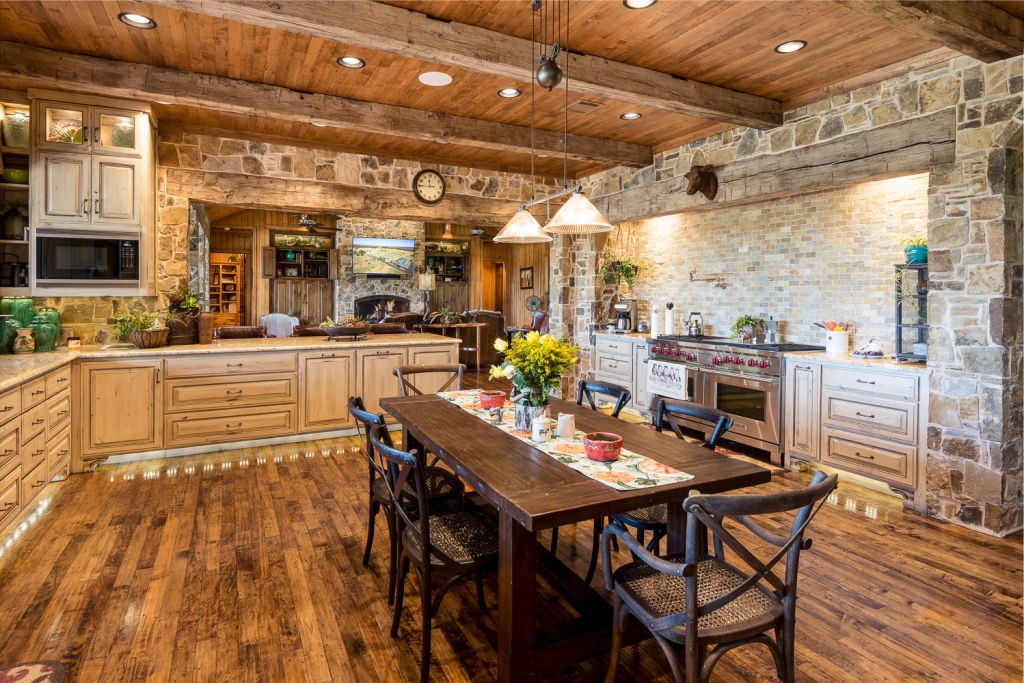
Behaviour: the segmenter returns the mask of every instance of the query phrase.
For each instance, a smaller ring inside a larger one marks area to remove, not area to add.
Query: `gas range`
[[[725,337],[714,337],[665,336],[648,340],[649,358],[669,362],[689,363],[697,365],[717,367],[724,371],[741,372],[745,374],[779,376],[780,370],[779,353],[793,351],[823,350],[820,346],[790,343],[758,344],[734,342]]]

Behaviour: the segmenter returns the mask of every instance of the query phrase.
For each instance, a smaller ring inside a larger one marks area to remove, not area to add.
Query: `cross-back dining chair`
[[[478,599],[482,611],[486,612],[482,582],[482,571],[496,569],[498,559],[498,526],[494,519],[478,511],[461,511],[432,515],[428,506],[427,477],[421,456],[392,447],[385,425],[375,425],[370,429],[369,438],[372,449],[386,461],[387,468],[378,472],[386,484],[395,511],[400,550],[398,579],[391,636],[397,637],[403,608],[405,578],[411,565],[415,569],[419,580],[421,601],[422,639],[420,683],[428,683],[431,642],[431,623],[445,594],[459,580],[475,575]],[[416,494],[416,514],[402,505],[402,498],[410,482]],[[432,596],[431,575],[435,571],[451,574],[436,595]]]
[[[445,383],[436,391],[457,391],[462,389],[463,378],[466,366],[462,364],[419,364],[415,365],[403,365],[394,370],[395,376],[399,379],[401,396],[423,395],[421,390],[414,385],[415,376],[430,373],[445,373]]]
[[[577,394],[577,405],[582,405],[583,400],[586,396],[592,410],[598,410],[598,405],[594,398],[596,394],[606,395],[616,399],[611,416],[618,418],[622,409],[629,401],[631,397],[630,390],[617,384],[595,380],[582,379],[578,381]],[[603,517],[594,520],[592,551],[591,559],[586,576],[586,582],[590,583],[596,571],[600,542],[604,522]],[[550,551],[555,554],[557,548],[559,528],[553,527],[551,536]]]
[[[659,432],[663,431],[663,426],[667,424],[680,440],[685,438],[678,420],[684,416],[711,425],[712,429],[710,437],[703,443],[701,447],[714,451],[721,437],[731,428],[733,421],[731,416],[719,410],[690,402],[671,402],[660,399],[656,406],[656,427]],[[652,537],[646,548],[656,554],[658,545],[667,532],[667,508],[665,503],[615,515],[611,518],[622,525],[636,529],[637,539],[643,546],[646,532],[652,532]]]
[[[625,528],[614,522],[603,531],[602,546],[605,586],[614,593],[613,636],[611,658],[605,683],[613,683],[628,617],[638,618],[650,631],[666,655],[677,683],[706,683],[721,656],[733,648],[761,642],[771,651],[779,679],[785,683],[794,682],[794,644],[799,552],[811,548],[811,540],[803,537],[808,525],[837,483],[837,476],[817,472],[807,488],[755,495],[702,495],[694,490],[683,504],[687,517],[685,553],[661,558],[653,554],[632,538]],[[728,517],[736,521],[759,539],[780,549],[764,562],[723,525]],[[777,534],[755,522],[751,515],[774,515],[796,511],[788,535]],[[618,536],[639,559],[612,571],[610,560],[610,542]],[[713,532],[714,555],[702,554],[703,525]],[[683,645],[686,666],[682,670],[672,643]],[[743,562],[739,565],[725,561],[725,546]],[[786,570],[781,578],[774,569],[781,562]],[[775,640],[765,634],[774,630]],[[706,646],[715,645],[706,656]]]
[[[368,462],[369,474],[369,497],[367,538],[362,562],[364,566],[368,565],[374,537],[376,516],[380,511],[384,511],[390,546],[388,604],[393,604],[396,583],[398,548],[398,535],[396,530],[395,511],[383,474],[386,469],[386,463],[371,447],[368,436],[371,428],[385,425],[383,416],[374,414],[366,410],[361,397],[349,397],[348,408],[354,419],[358,438]],[[424,471],[427,493],[428,506],[434,508],[448,504],[460,503],[465,490],[462,482],[458,477],[444,469],[435,467],[427,467]],[[410,481],[404,492],[404,505],[411,506],[418,502],[418,492]],[[382,440],[391,443],[390,433],[385,430]]]

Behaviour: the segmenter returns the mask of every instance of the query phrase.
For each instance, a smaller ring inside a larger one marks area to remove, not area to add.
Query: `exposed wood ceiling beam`
[[[988,2],[956,0],[833,0],[845,7],[922,38],[945,46],[988,63],[1004,60],[1024,53],[1024,20],[1013,15]]]
[[[529,154],[531,149],[531,132],[529,128],[312,93],[303,93],[280,87],[165,68],[66,53],[14,43],[0,42],[0,78],[27,85],[70,90],[85,90],[92,94],[191,106],[240,114],[254,114],[291,121],[314,122],[325,126],[420,140],[441,140],[457,144]],[[641,167],[654,163],[651,147],[578,135],[570,135],[568,140],[569,158],[583,162]],[[561,156],[563,148],[562,133],[537,130],[534,143],[538,152]]]
[[[167,168],[165,187],[168,194],[185,197],[196,202],[299,213],[303,212],[345,214],[352,216],[415,221],[454,222],[472,217],[474,225],[505,225],[520,207],[518,201],[449,193],[437,205],[427,205],[417,200],[411,190],[384,188],[357,187],[319,181],[286,179],[229,172],[220,172]],[[532,208],[537,218],[544,221],[543,204]]]
[[[925,172],[933,165],[952,162],[955,157],[955,111],[951,108],[930,115],[844,136],[828,142],[773,155],[765,155],[737,161],[715,168],[718,179],[718,193],[714,201],[708,201],[700,195],[686,195],[687,179],[680,176],[593,199],[594,204],[613,224],[687,212],[715,210],[720,208],[753,203],[810,192],[832,189],[854,183]]]
[[[365,0],[342,2],[325,1],[296,3],[258,0],[150,0],[150,3],[343,43],[348,45],[392,53],[529,83],[533,76],[533,50],[529,40],[465,24],[434,19],[421,13]],[[778,101],[590,55],[571,54],[569,87],[575,92],[649,106],[690,116],[762,129],[775,127],[782,124],[782,106]]]
[[[803,106],[849,92],[890,79],[952,59],[961,54],[955,50],[943,47],[903,61],[805,93],[784,103],[785,110],[788,112]]]

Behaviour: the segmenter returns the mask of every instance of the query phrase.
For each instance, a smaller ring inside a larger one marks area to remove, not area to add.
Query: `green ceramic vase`
[[[42,318],[55,327],[56,333],[54,344],[54,349],[60,345],[60,335],[61,323],[59,310],[49,307],[45,307],[37,310],[35,315]]]
[[[41,316],[37,315],[32,320],[30,326],[34,343],[34,352],[39,353],[53,351],[56,345],[56,340],[58,332],[56,327]]]
[[[0,315],[0,354],[8,354],[13,353],[13,348],[14,340],[17,335],[18,323],[9,315]]]
[[[34,300],[30,297],[4,297],[0,302],[0,315],[12,315],[21,328],[28,328],[32,320],[35,316],[35,305]]]

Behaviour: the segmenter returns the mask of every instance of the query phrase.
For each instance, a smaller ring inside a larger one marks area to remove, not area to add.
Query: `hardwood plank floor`
[[[369,567],[360,564],[366,529],[365,463],[354,437],[109,466],[47,486],[34,505],[43,508],[0,538],[0,665],[36,659],[58,659],[68,667],[71,682],[172,681],[310,681],[401,682],[418,680],[419,639],[418,589],[410,579],[399,639],[389,638],[391,611],[387,604],[387,533],[381,516]],[[812,524],[813,549],[803,553],[796,649],[797,681],[993,681],[1021,681],[1022,652],[1022,536],[997,540],[903,511],[897,499],[843,484]],[[481,615],[472,583],[464,583],[446,597],[434,626],[431,679],[440,682],[495,680],[496,612]],[[712,680],[759,683],[776,680],[767,649],[748,646],[725,655]],[[653,640],[624,650],[618,682],[671,681],[667,665]],[[582,575],[590,558],[590,524],[580,524],[560,530],[559,556]],[[571,607],[540,580],[537,610],[542,627],[577,615]],[[546,681],[603,681],[606,656],[560,672]],[[764,489],[778,490],[807,485],[807,474],[785,473]],[[484,580],[488,604],[496,605],[496,575]],[[616,563],[628,561],[628,553],[616,553]]]

